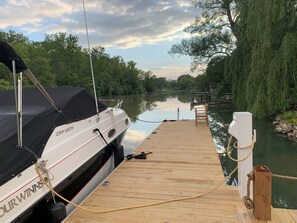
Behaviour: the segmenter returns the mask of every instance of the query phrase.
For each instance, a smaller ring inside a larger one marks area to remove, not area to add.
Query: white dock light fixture
[[[251,146],[253,142],[252,116],[252,113],[248,112],[233,112],[233,120],[229,126],[228,131],[231,135],[237,139],[237,145],[239,149],[237,151],[238,156],[237,160],[241,160],[248,156],[250,156],[245,160],[238,163],[238,187],[241,199],[247,194],[247,174],[251,172],[253,167],[253,154],[251,150]],[[252,193],[252,188],[251,191]]]

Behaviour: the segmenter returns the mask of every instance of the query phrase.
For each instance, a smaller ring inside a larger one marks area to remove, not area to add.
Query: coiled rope
[[[249,154],[247,156],[240,160],[236,159],[234,159],[231,155],[230,146],[233,136],[232,138],[232,134],[229,138],[228,144],[226,150],[228,157],[233,161],[238,163],[239,162],[245,161],[247,159],[251,156],[254,146],[255,142],[254,136],[253,135],[252,142],[249,146],[243,147],[239,147],[236,142],[238,141],[236,141],[234,142],[233,147],[237,149],[250,149]]]
[[[230,147],[232,139],[232,136],[230,136],[229,139],[226,151],[227,151],[227,154],[230,159],[235,162],[241,162],[247,159],[251,156],[254,147],[255,141],[253,136],[252,144],[246,147],[240,147],[237,145],[237,141],[234,142],[233,147],[237,149],[249,149],[250,147],[250,150],[247,156],[240,160],[234,159],[231,155]],[[247,184],[247,195],[243,197],[244,205],[245,203],[246,208],[251,209],[254,207],[253,202],[253,201],[250,197],[250,182],[254,180],[253,171],[252,171],[246,176],[248,177]],[[288,176],[276,174],[272,174],[272,177],[288,180],[297,180],[297,177]]]
[[[253,182],[254,178],[254,174],[252,170],[247,176],[248,177],[247,186],[247,195],[243,197],[244,203],[246,207],[246,208],[251,209],[254,207],[253,202],[253,201],[250,197],[250,184],[252,180]],[[276,174],[272,174],[272,177],[288,180],[297,180],[297,177],[288,176]]]
[[[250,197],[250,184],[252,180],[253,182],[254,174],[253,176],[253,171],[252,171],[246,176],[248,176],[247,185],[247,195],[243,197],[244,203],[246,207],[246,208],[251,209],[254,207],[253,201]]]
[[[256,141],[254,135],[252,138],[252,142],[249,146],[243,147],[239,147],[236,140],[233,145],[233,147],[237,149],[250,149],[250,150],[247,156],[242,159],[238,160],[239,159],[234,159],[231,155],[230,147],[232,139],[232,134],[229,138],[228,144],[226,150],[228,157],[233,161],[238,163],[244,161],[250,157],[253,151],[254,145]],[[246,208],[251,209],[253,208],[253,201],[250,197],[250,184],[253,179],[253,175],[252,171],[249,175],[248,173],[247,190],[247,195],[243,197],[244,205],[245,203]]]

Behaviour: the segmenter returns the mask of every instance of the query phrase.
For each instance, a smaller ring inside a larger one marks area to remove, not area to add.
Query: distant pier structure
[[[196,105],[208,103],[213,101],[214,99],[214,94],[209,91],[203,91],[199,92],[191,92],[191,107],[194,107]]]
[[[222,96],[218,98],[216,93],[212,90],[208,91],[194,92],[191,92],[191,101],[190,105],[192,110],[196,105],[209,104],[217,104],[215,103],[224,104],[232,104],[233,102],[232,94],[230,93],[226,93]]]

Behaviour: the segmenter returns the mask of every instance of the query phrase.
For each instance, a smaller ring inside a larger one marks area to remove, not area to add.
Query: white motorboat
[[[129,117],[119,106],[113,107],[108,107],[98,102],[82,88],[70,88],[66,87],[60,88],[44,89],[12,48],[4,42],[0,42],[0,61],[9,67],[15,78],[18,73],[27,75],[32,82],[37,88],[22,89],[22,78],[20,74],[19,81],[15,80],[15,90],[0,90],[0,222],[57,222],[74,209],[72,205],[66,203],[62,204],[60,199],[54,196],[41,180],[37,173],[36,166],[41,167],[41,171],[44,178],[58,193],[69,200],[79,203],[125,158],[123,148],[120,144],[130,123]],[[58,209],[62,216],[56,216],[54,211]]]

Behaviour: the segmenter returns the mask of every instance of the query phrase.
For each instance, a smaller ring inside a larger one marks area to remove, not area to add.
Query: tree
[[[241,31],[243,37],[238,42],[237,49],[231,57],[228,65],[230,73],[232,74],[232,92],[235,97],[236,106],[238,110],[248,110],[258,117],[266,117],[283,111],[289,108],[297,102],[296,92],[297,90],[297,83],[296,79],[297,73],[297,57],[296,53],[297,47],[297,23],[296,10],[297,0],[272,0],[268,2],[257,0],[240,1],[241,12],[238,27]]]
[[[45,87],[66,86],[78,86],[85,87],[91,93],[93,93],[93,87],[88,50],[81,47],[78,43],[78,37],[64,33],[59,33],[48,35],[47,34],[44,41],[36,42],[32,42],[26,37],[13,31],[6,32],[0,31],[0,39],[9,43],[23,59],[32,72]],[[94,71],[97,95],[108,95],[142,93],[145,91],[152,91],[156,90],[157,78],[152,72],[148,72],[142,71],[136,67],[136,63],[133,61],[125,62],[123,58],[119,56],[110,57],[105,51],[104,47],[96,46],[91,49],[91,55]],[[0,65],[0,88],[10,88],[11,79],[11,72],[4,65]],[[28,85],[31,83],[24,77],[24,85]]]
[[[205,89],[209,89],[209,85],[207,76],[204,72],[204,74],[198,75],[195,79],[195,89],[199,91],[204,91]]]
[[[228,56],[234,50],[236,41],[240,36],[239,31],[237,27],[239,11],[239,5],[237,0],[194,0],[193,3],[195,7],[202,11],[201,16],[197,16],[194,23],[184,29],[184,31],[192,35],[191,39],[184,39],[178,44],[173,45],[169,52],[170,54],[185,55],[191,56],[193,60],[192,67],[194,71],[197,67],[197,65],[207,62],[212,58],[219,55]]]
[[[227,72],[225,72],[225,65],[226,57],[218,56],[216,56],[211,59],[207,66],[206,72],[206,76],[207,82],[210,88],[216,89],[217,91],[218,96],[222,96],[225,93],[230,93],[232,84],[231,80],[230,80]]]
[[[297,53],[297,0],[273,0],[269,1],[253,0],[216,0],[202,1],[194,0],[196,6],[203,10],[201,19],[197,18],[195,23],[184,30],[195,36],[187,40],[183,40],[181,44],[175,45],[171,48],[171,53],[188,55],[193,57],[194,61],[194,66],[200,63],[207,61],[208,65],[205,76],[197,78],[197,86],[205,81],[212,86],[216,85],[218,92],[222,92],[232,90],[233,100],[236,110],[247,110],[252,112],[256,117],[266,117],[281,112],[297,104]]]
[[[160,78],[156,78],[156,89],[161,90],[166,89],[168,86],[167,82],[165,77],[158,77]]]
[[[144,91],[144,89],[140,81],[140,76],[139,78],[140,72],[140,70],[136,67],[136,63],[133,61],[128,61],[123,75],[123,83],[126,87],[125,88],[125,94],[138,93],[143,93]]]
[[[178,88],[177,84],[177,80],[170,80],[169,79],[168,84],[169,89],[177,90]]]
[[[29,51],[30,59],[27,65],[40,82],[42,84],[45,86],[50,87],[55,87],[56,85],[56,74],[54,73],[52,68],[50,64],[50,59],[45,55],[44,51],[39,42],[32,42],[34,43],[30,44]]]
[[[186,74],[179,76],[177,79],[177,85],[179,90],[189,90],[193,89],[194,85],[194,82],[195,78],[188,74]]]
[[[0,90],[11,89],[12,87],[12,86],[8,81],[4,79],[0,79]]]
[[[143,84],[143,86],[147,92],[150,92],[156,90],[156,84],[155,79],[156,81],[156,76],[150,71],[141,71],[140,74],[140,78]]]
[[[43,49],[43,53],[45,53],[50,62],[50,66],[52,67],[53,71],[56,75],[56,81],[58,86],[72,86],[73,83],[67,81],[72,80],[66,76],[75,74],[79,75],[81,72],[81,58],[83,56],[81,48],[78,44],[78,37],[72,35],[68,35],[60,32],[55,34],[47,35],[41,45]]]

